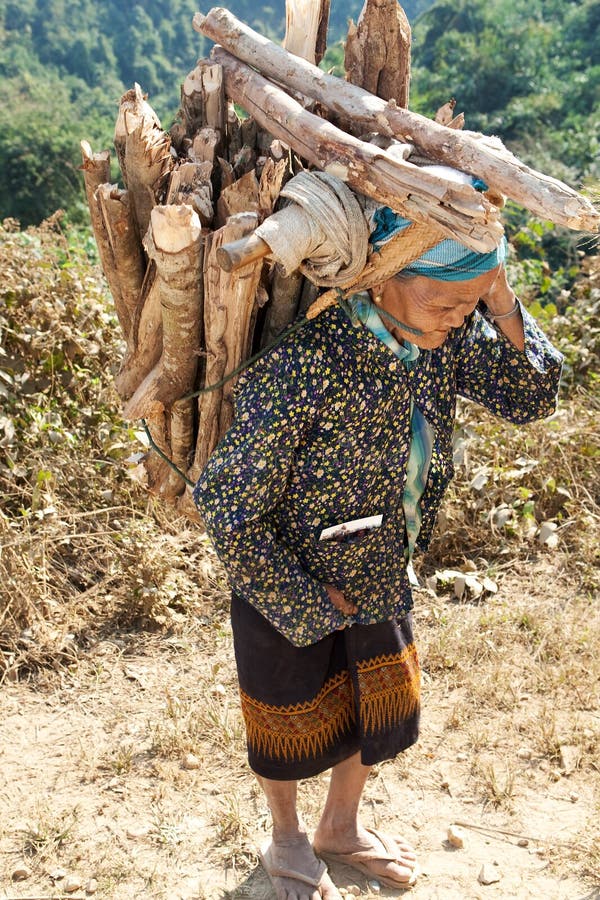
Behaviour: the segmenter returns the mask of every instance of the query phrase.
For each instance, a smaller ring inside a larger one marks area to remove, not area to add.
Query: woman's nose
[[[454,328],[458,328],[463,324],[465,316],[464,312],[458,308],[448,311],[447,318],[447,323],[450,327]]]

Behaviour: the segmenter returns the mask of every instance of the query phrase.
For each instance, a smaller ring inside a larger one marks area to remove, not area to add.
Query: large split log
[[[82,166],[86,196],[89,210],[92,228],[98,249],[100,263],[108,284],[115,306],[115,310],[126,338],[131,327],[131,320],[121,299],[121,292],[116,270],[113,250],[99,201],[97,191],[100,186],[110,182],[110,154],[108,149],[95,154],[89,143],[84,140],[80,142],[82,154]]]
[[[160,300],[162,324],[162,351],[159,363],[142,382],[124,408],[124,417],[134,419],[156,415],[163,409],[168,409],[193,388],[199,360],[202,316],[202,286],[200,277],[202,256],[201,226],[197,214],[188,206],[158,206],[151,213],[151,228],[146,237],[146,248],[150,259],[154,261],[157,269],[157,290]]]
[[[289,89],[300,92],[317,100],[343,120],[350,118],[362,125],[365,132],[379,131],[416,145],[428,157],[484,179],[488,185],[541,217],[577,230],[599,231],[600,227],[600,214],[586,198],[562,182],[529,168],[497,141],[488,144],[481,136],[440,125],[425,117],[401,108],[391,101],[387,102],[352,84],[322,71],[317,67],[291,54],[243,24],[224,8],[214,8],[205,16],[199,13],[194,16],[194,28],[221,45],[238,58]]]
[[[233,371],[248,355],[252,338],[249,328],[262,266],[262,259],[231,274],[225,272],[217,262],[216,253],[222,243],[238,239],[250,233],[258,226],[258,216],[254,213],[241,213],[231,217],[224,227],[208,235],[205,248],[204,267],[204,317],[206,352],[206,365],[205,386],[214,386],[226,375]],[[224,386],[201,395],[199,404],[200,418],[194,465],[196,471],[201,471],[218,442],[233,421],[233,391],[235,380],[231,379]]]
[[[345,68],[347,80],[384,100],[395,100],[398,106],[408,108],[411,65],[411,29],[407,16],[397,0],[366,0],[356,25],[350,21],[345,48]]]
[[[170,151],[170,137],[162,129],[150,106],[136,95],[134,108],[125,110],[121,126],[125,142],[124,164],[126,176],[126,184],[132,198],[140,239],[144,238],[149,224],[151,211],[162,198],[163,191],[167,188],[169,175],[174,165],[174,161]]]
[[[223,68],[227,94],[246,108],[259,124],[289,145],[303,158],[324,171],[336,176],[356,190],[416,221],[429,222],[442,229],[450,237],[457,237],[475,250],[486,251],[497,246],[503,231],[497,210],[469,185],[452,183],[416,167],[371,144],[360,141],[306,110],[284,91],[221,48],[215,48],[214,55]]]
[[[121,97],[118,116],[116,122],[114,134],[114,144],[124,184],[128,185],[125,156],[127,135],[143,122],[152,123],[160,129],[160,120],[146,99],[139,84],[135,83],[134,88],[129,90]]]
[[[160,300],[160,291],[154,263],[150,263],[147,268],[127,348],[118,373],[115,377],[115,387],[122,401],[128,401],[142,382],[159,361],[162,351],[162,316]]]
[[[140,300],[146,265],[129,192],[109,183],[98,187],[97,197],[111,247],[115,276],[119,286],[118,296],[114,297],[116,311],[127,343],[131,346],[133,341],[132,333],[138,305]]]

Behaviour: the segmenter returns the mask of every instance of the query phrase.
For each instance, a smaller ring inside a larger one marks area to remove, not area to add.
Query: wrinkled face
[[[446,282],[422,276],[406,278],[392,278],[383,286],[381,307],[406,325],[420,329],[424,335],[416,336],[393,327],[390,322],[384,319],[386,326],[401,340],[406,339],[424,349],[434,349],[442,345],[451,329],[460,327],[465,319],[475,308],[479,300],[488,293],[498,273],[498,267],[490,271],[467,281]]]

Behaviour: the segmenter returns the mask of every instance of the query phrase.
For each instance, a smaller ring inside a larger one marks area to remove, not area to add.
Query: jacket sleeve
[[[550,343],[533,318],[520,303],[525,335],[525,346],[523,351],[518,350],[499,329],[494,328],[477,309],[463,328],[457,345],[457,389],[458,393],[481,404],[495,414],[517,424],[527,423],[551,415],[555,410],[563,357]]]
[[[294,551],[278,539],[275,510],[285,499],[286,487],[294,466],[295,453],[314,420],[320,402],[318,388],[299,373],[286,371],[281,363],[258,366],[239,390],[234,423],[213,454],[194,488],[194,498],[218,555],[226,570],[233,590],[250,603],[292,643],[298,646],[308,645],[343,625],[343,615],[332,605],[325,587],[304,571]]]

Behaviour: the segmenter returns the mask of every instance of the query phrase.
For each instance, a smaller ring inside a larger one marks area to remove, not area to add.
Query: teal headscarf
[[[402,269],[402,273],[408,275],[419,275],[443,281],[459,281],[470,280],[495,268],[506,260],[508,243],[504,237],[498,247],[488,253],[479,253],[452,239],[444,239],[408,266]],[[370,242],[375,251],[397,234],[413,223],[388,207],[379,207],[371,218],[372,228]],[[443,166],[445,176],[468,183],[479,190],[487,190],[486,183]],[[441,169],[443,167],[424,167]]]

